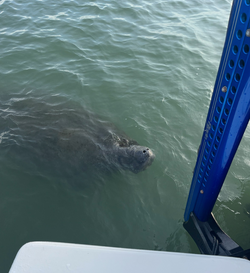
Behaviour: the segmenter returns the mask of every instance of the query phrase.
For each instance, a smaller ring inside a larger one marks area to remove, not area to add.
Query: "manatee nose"
[[[143,148],[140,153],[139,158],[140,161],[145,163],[146,161],[148,165],[150,165],[154,159],[155,156],[154,155],[152,151],[147,147],[143,147]]]
[[[142,151],[144,158],[146,157],[146,158],[150,157],[154,157],[154,155],[152,151],[148,148],[144,148]]]

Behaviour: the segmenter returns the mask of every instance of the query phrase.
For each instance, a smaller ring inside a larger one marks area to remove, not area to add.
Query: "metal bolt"
[[[203,194],[205,192],[202,190],[200,190],[200,193]]]
[[[246,36],[249,37],[250,37],[250,29],[247,29],[246,32]]]
[[[225,86],[222,87],[222,92],[225,92],[223,93],[227,92],[227,87]]]

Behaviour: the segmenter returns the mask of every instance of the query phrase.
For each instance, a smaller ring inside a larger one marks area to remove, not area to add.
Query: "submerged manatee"
[[[153,152],[147,147],[141,146],[135,141],[130,139],[126,134],[119,130],[113,125],[101,119],[91,112],[85,110],[75,103],[70,102],[65,99],[39,98],[30,98],[14,98],[0,102],[0,134],[1,138],[0,143],[0,150],[4,149],[9,152],[16,153],[15,157],[19,156],[24,161],[30,161],[34,164],[49,167],[58,171],[71,173],[75,171],[80,172],[86,172],[90,170],[106,171],[121,170],[127,170],[137,173],[146,169],[152,162],[154,158]]]

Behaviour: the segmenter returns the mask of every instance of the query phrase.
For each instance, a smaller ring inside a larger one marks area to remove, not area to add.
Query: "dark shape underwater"
[[[40,170],[40,167],[64,174],[70,175],[81,172],[100,171],[128,170],[137,173],[144,170],[153,163],[154,155],[149,148],[139,145],[136,141],[132,140],[112,124],[101,119],[91,112],[83,109],[79,104],[69,101],[65,98],[53,97],[35,98],[30,96],[28,97],[17,97],[0,101],[0,152],[7,155],[11,154],[14,161],[30,162],[30,165]]]

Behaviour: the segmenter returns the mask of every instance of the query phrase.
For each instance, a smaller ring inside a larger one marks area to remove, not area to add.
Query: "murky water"
[[[144,171],[136,174],[128,171],[115,171],[99,175],[79,172],[64,176],[62,167],[56,160],[46,169],[41,168],[41,161],[32,150],[26,151],[13,142],[11,152],[2,145],[10,140],[5,124],[6,108],[1,107],[0,158],[0,242],[0,272],[7,272],[19,248],[28,241],[40,240],[113,246],[166,251],[198,252],[197,248],[182,226],[183,216],[199,145],[223,46],[232,1],[143,1],[96,1],[92,2],[70,1],[35,1],[27,2],[0,0],[0,77],[1,95],[7,104],[16,99],[41,98],[48,97],[60,106],[60,101],[65,100],[86,111],[92,112],[125,133],[140,144],[151,148],[156,156],[154,163]],[[215,215],[224,230],[244,247],[249,247],[249,207],[250,177],[249,144],[250,134],[247,130],[214,210]],[[19,112],[14,109],[8,117],[13,120],[13,129],[17,125],[14,120],[20,118]],[[26,112],[35,106],[31,102]],[[25,140],[37,141],[31,136]],[[16,131],[16,137],[22,136]],[[43,132],[48,129],[45,124]],[[63,111],[63,104],[59,111]]]

